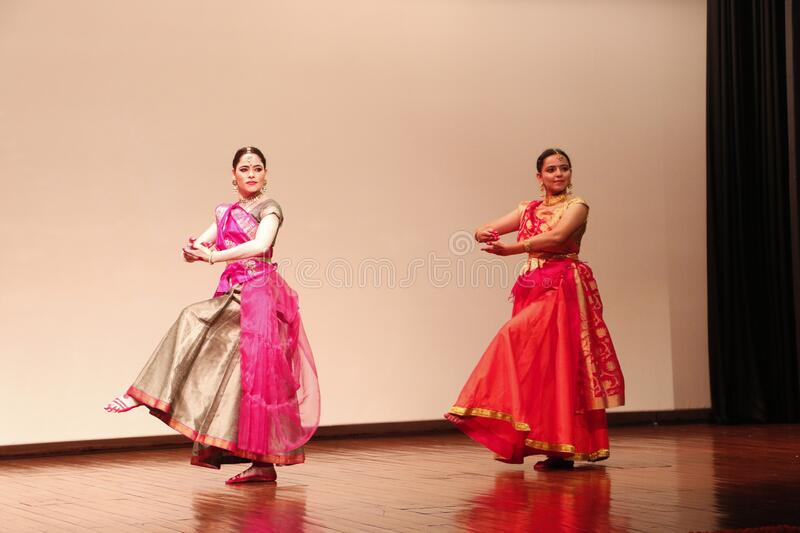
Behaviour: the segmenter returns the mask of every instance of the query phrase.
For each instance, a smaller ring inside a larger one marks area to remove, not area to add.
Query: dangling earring
[[[235,180],[232,180],[232,182],[233,190],[238,193],[238,188]]]
[[[266,181],[264,185],[261,189],[261,194],[265,194],[267,191],[267,184]]]
[[[567,192],[570,194],[572,194],[573,189],[573,185],[571,181],[567,187]]]
[[[540,189],[542,196],[545,196],[546,194],[546,190],[543,184],[544,183],[540,183]]]

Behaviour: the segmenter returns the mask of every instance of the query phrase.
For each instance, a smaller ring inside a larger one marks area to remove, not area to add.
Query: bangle
[[[214,264],[213,255],[213,250],[211,251],[209,251],[209,257],[208,261],[210,265],[212,265]]]
[[[523,243],[523,247],[526,252],[530,253],[531,251],[531,244],[529,240],[524,240]]]

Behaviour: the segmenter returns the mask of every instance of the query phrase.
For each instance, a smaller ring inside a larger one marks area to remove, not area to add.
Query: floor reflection
[[[268,532],[305,532],[306,495],[304,486],[283,486],[273,483],[259,483],[220,488],[219,490],[195,493],[192,504],[197,531],[233,531],[245,533]]]
[[[713,487],[720,528],[751,528],[767,526],[800,524],[800,443],[798,439],[798,426],[751,426],[746,428],[747,434],[741,434],[741,428],[717,427],[712,435],[713,449]]]
[[[593,531],[597,532],[626,530],[626,524],[620,523],[624,518],[610,516],[611,480],[602,466],[587,466],[570,471],[542,472],[506,471],[496,475],[492,489],[474,498],[470,503],[470,508],[458,515],[458,524],[473,531],[489,532],[494,531],[531,532]]]

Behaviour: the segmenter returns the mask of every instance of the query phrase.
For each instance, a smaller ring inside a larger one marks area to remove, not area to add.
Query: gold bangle
[[[530,253],[531,251],[531,244],[529,240],[524,240],[523,243],[523,247],[526,252]]]
[[[209,253],[209,261],[208,261],[210,265],[212,265],[214,264],[213,255],[213,250],[210,250]]]

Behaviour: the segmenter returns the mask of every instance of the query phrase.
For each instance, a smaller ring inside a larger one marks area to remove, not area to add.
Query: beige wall
[[[497,328],[510,315],[509,285],[458,283],[459,272],[471,272],[483,257],[476,251],[461,254],[459,235],[537,195],[532,163],[540,150],[553,144],[566,148],[574,158],[576,191],[593,205],[583,255],[595,270],[627,381],[629,410],[661,410],[709,406],[706,350],[704,165],[705,1],[346,0],[205,2],[5,0],[0,5],[0,228],[3,233],[0,400],[4,404],[0,445],[169,433],[168,429],[141,411],[124,416],[105,415],[100,406],[129,384],[181,307],[210,295],[222,267],[181,263],[178,247],[209,223],[215,203],[230,200],[228,159],[240,144],[258,144],[270,156],[270,188],[287,213],[276,254],[301,296],[302,311],[318,363],[323,393],[323,425],[438,418],[445,411]],[[323,273],[363,268],[364,260],[388,260],[403,279],[409,264],[428,269],[435,260],[454,278],[442,286],[420,271],[408,288],[367,283],[339,289]],[[297,266],[316,260],[318,288],[300,279]]]

